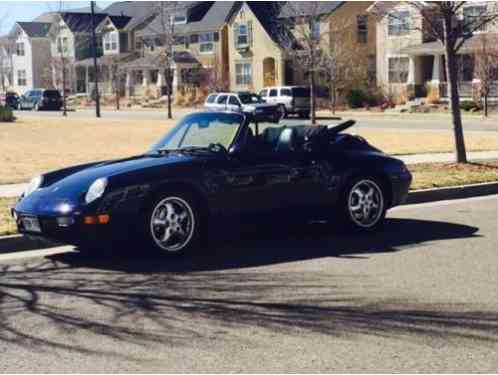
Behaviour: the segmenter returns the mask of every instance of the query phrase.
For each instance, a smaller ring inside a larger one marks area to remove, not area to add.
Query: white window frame
[[[171,16],[171,23],[175,25],[180,24],[186,24],[187,22],[187,15],[185,14],[177,14]],[[182,19],[179,19],[180,18]]]
[[[466,23],[466,19],[469,18],[465,16],[465,12],[469,10],[470,9],[485,8],[487,11],[487,4],[482,2],[470,2],[470,3],[464,6],[462,10],[462,17],[465,28]],[[474,31],[474,34],[481,33],[483,33],[487,31],[487,26],[486,24],[481,26],[481,28]],[[471,17],[476,17],[476,15],[472,15]]]
[[[410,34],[410,31],[412,19],[411,20],[412,15],[409,9],[395,9],[387,15],[387,37],[402,37]],[[393,15],[406,14],[406,17],[400,18],[402,17],[390,16]],[[393,32],[391,29],[395,27],[399,28],[397,32]]]
[[[214,33],[210,32],[211,33],[200,33],[199,36],[199,50],[201,54],[210,54],[214,52]]]
[[[68,38],[66,37],[58,37],[57,40],[57,51],[58,53],[62,53],[64,54],[68,52]]]
[[[19,56],[25,56],[25,47],[24,42],[17,42],[16,45],[16,55]]]
[[[386,68],[387,74],[387,82],[390,84],[406,84],[408,83],[408,79],[410,68],[410,60],[409,56],[403,55],[388,55],[387,58],[387,70]],[[390,60],[394,60],[395,59],[406,59],[407,61],[406,79],[404,81],[400,80],[400,82],[395,82],[391,80],[390,74],[393,69],[391,69],[390,64]]]
[[[113,31],[114,32],[109,32],[104,34],[103,39],[103,47],[104,51],[117,51],[118,49],[118,41],[119,37],[117,32]]]
[[[252,64],[251,62],[247,62],[241,61],[243,62],[237,62],[235,65],[236,81],[236,85],[241,86],[248,86],[252,84]]]
[[[238,46],[244,46],[249,45],[249,27],[248,23],[242,23],[237,26],[238,28],[236,44]],[[240,37],[245,37],[245,42],[241,43],[240,39],[242,38]],[[242,28],[246,29],[244,33],[241,33]]]
[[[26,70],[17,70],[17,85],[20,86],[27,86],[27,75]]]

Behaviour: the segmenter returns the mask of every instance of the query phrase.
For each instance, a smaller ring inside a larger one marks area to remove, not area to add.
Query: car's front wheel
[[[149,210],[146,216],[146,224],[145,233],[153,249],[162,253],[169,255],[182,255],[191,251],[199,245],[200,236],[202,228],[200,209],[194,197],[184,193],[170,193],[162,196],[154,201]]]
[[[341,203],[340,227],[344,229],[356,231],[374,231],[383,225],[385,218],[387,208],[386,201],[386,193],[381,182],[377,178],[371,177],[359,177],[351,180],[347,185],[340,197]]]

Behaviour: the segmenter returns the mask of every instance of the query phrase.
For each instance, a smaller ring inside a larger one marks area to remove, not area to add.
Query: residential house
[[[229,24],[230,87],[234,90],[246,90],[259,91],[265,86],[283,85],[308,84],[308,74],[299,63],[298,51],[300,38],[307,36],[315,39],[322,50],[329,52],[333,41],[344,45],[343,50],[355,51],[355,59],[350,58],[363,68],[365,80],[375,67],[372,63],[375,58],[375,22],[369,19],[366,10],[373,2],[254,2],[239,2],[238,7],[233,12]],[[319,76],[317,84],[326,88],[327,83],[324,77]]]
[[[201,86],[226,87],[228,75],[228,45],[226,25],[234,2],[183,2],[173,8],[163,9],[172,20],[165,23],[159,14],[147,25],[135,33],[135,39],[138,45],[142,46],[142,57],[127,64],[128,72],[127,82],[130,95],[160,96],[166,93],[165,71],[161,69],[161,53],[164,48],[164,35],[173,33],[168,38],[174,38],[174,58],[172,84],[174,94],[186,95],[188,90],[193,97]],[[164,24],[167,24],[167,30],[164,30]]]
[[[56,14],[49,30],[51,62],[48,66],[52,71],[54,86],[61,90],[62,88],[62,73],[64,72],[66,83],[66,90],[72,94],[82,91],[86,91],[84,87],[81,83],[83,80],[81,69],[77,69],[77,63],[92,56],[91,29],[92,31],[92,15],[89,13],[82,13],[62,12]],[[108,15],[99,13],[95,15],[95,26],[101,23]],[[99,45],[98,53],[99,55],[103,52]]]
[[[377,24],[377,78],[378,84],[388,96],[392,97],[395,102],[405,102],[415,98],[425,98],[431,102],[437,102],[448,98],[445,68],[444,49],[441,43],[435,40],[427,30],[428,26],[417,10],[403,2],[380,2],[370,8],[370,12],[380,15]],[[478,31],[468,40],[464,44],[460,51],[459,68],[460,75],[459,88],[461,99],[466,100],[474,98],[479,90],[479,81],[476,76],[474,66],[475,62],[474,55],[481,48],[483,42],[489,38],[489,42],[496,44],[498,28],[495,24],[489,24]],[[475,2],[465,3],[460,10],[461,14],[455,22],[464,25],[468,19],[483,11],[485,7],[494,5],[489,2]],[[498,84],[492,88],[491,96],[498,97]],[[431,7],[430,2],[424,6]]]
[[[11,89],[20,94],[37,87],[50,87],[50,77],[46,75],[45,67],[49,64],[50,58],[50,41],[48,37],[48,33],[51,23],[35,22],[17,22],[13,28],[9,35],[13,47],[12,60],[12,76]]]

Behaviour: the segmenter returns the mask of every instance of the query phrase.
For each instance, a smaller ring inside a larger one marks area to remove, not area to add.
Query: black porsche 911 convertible
[[[327,220],[335,226],[360,231],[372,231],[382,225],[387,210],[403,202],[407,195],[412,178],[404,163],[370,146],[363,138],[341,132],[355,124],[352,120],[335,126],[283,126],[275,124],[253,122],[243,115],[232,113],[206,112],[188,115],[145,154],[124,159],[80,165],[44,174],[33,179],[12,211],[20,232],[81,246],[122,238],[138,239],[149,248],[169,254],[181,254],[197,247],[213,227],[238,222],[243,218],[257,218],[283,215],[301,220]]]

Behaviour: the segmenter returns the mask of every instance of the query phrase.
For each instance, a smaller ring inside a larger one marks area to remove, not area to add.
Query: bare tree
[[[475,53],[475,66],[474,73],[475,77],[479,79],[480,83],[480,98],[483,104],[483,112],[485,117],[488,117],[488,97],[493,87],[495,86],[498,79],[498,51],[497,40],[496,38],[492,38],[488,35],[483,34],[480,39],[478,47]]]
[[[113,56],[109,56],[106,63],[107,71],[107,80],[110,84],[111,92],[114,94],[116,102],[115,101],[116,110],[120,110],[120,99],[123,88],[123,80],[126,75],[126,70],[123,64],[122,57],[118,55]]]
[[[289,2],[285,5],[288,7],[287,13],[289,18],[280,22],[281,35],[287,42],[290,48],[287,50],[291,58],[294,60],[295,66],[299,66],[307,78],[310,90],[311,110],[311,120],[312,124],[316,124],[316,100],[317,78],[319,73],[323,72],[324,66],[335,66],[335,59],[324,53],[328,48],[329,42],[329,32],[322,30],[323,14],[322,10],[323,2],[308,1],[310,2]]]
[[[12,62],[13,46],[11,38],[7,36],[0,39],[0,78],[2,91],[5,92],[7,89],[7,79],[11,85],[13,67]],[[0,15],[0,30],[3,30],[4,21],[6,20],[8,14]]]
[[[433,1],[429,2],[421,1],[409,1],[404,3],[412,8],[421,20],[420,25],[413,22],[411,27],[437,40],[442,44],[444,51],[446,73],[448,78],[448,88],[454,133],[456,157],[458,163],[466,163],[467,159],[462,122],[460,106],[460,98],[458,86],[458,71],[457,56],[467,40],[471,38],[476,31],[481,31],[488,25],[495,22],[498,17],[498,4],[494,2],[484,2],[481,6],[473,7],[474,13],[465,15],[465,6],[471,3],[466,1]],[[380,16],[398,17],[387,9],[384,2],[377,2],[375,9]]]
[[[172,97],[174,73],[175,62],[174,61],[174,47],[178,37],[175,33],[175,24],[174,20],[175,14],[178,8],[178,2],[169,1],[167,2],[159,2],[155,10],[156,16],[150,25],[153,36],[149,43],[156,44],[158,57],[157,62],[157,68],[164,72],[164,77],[166,89],[168,118],[172,120]]]

